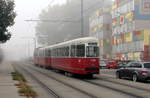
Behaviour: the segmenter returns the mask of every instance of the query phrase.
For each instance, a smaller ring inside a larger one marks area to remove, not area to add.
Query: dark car
[[[116,69],[125,68],[126,67],[128,63],[133,62],[134,61],[128,60],[121,60],[116,63],[118,63],[118,67],[117,65]]]
[[[120,64],[115,68],[118,69],[124,68],[128,65],[124,64]]]
[[[150,62],[131,62],[129,63],[124,67],[121,68],[116,71],[116,77],[121,79],[122,78],[130,78],[134,81],[141,80],[150,80]]]

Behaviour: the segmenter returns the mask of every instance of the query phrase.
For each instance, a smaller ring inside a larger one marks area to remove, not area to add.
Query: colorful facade
[[[121,60],[127,60],[150,61],[150,0],[116,0],[112,7],[112,54],[113,58]]]
[[[93,37],[97,37],[95,38],[99,39],[100,51],[100,58],[107,59],[109,59],[111,56],[111,50],[112,52],[111,48],[112,50],[111,45],[111,37],[112,33],[111,35],[112,31],[111,26],[112,21],[110,20],[112,20],[111,17],[110,9],[108,9],[102,8],[104,9],[100,9],[93,13],[94,14],[90,17],[89,21],[90,25],[89,29],[90,27],[90,31],[89,35]]]
[[[150,61],[150,0],[115,0],[114,5],[113,3],[111,11],[107,9],[100,9],[95,12],[90,18],[90,35],[99,39],[100,49],[100,57],[103,59],[107,59],[126,60],[147,61]]]

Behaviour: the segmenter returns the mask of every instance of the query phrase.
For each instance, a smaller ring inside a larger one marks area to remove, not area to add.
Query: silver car
[[[119,78],[130,78],[134,81],[141,80],[150,80],[150,62],[131,62],[127,64],[128,65],[123,68],[118,69],[116,72],[116,77]]]

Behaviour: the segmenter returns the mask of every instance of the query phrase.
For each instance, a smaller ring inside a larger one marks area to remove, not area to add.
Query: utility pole
[[[28,57],[30,57],[30,41],[28,39]]]
[[[34,49],[36,49],[36,37],[33,37],[34,45]]]
[[[35,45],[37,45],[36,41],[36,37],[22,37],[20,38],[27,39],[32,39],[34,43],[34,48],[38,47]]]
[[[81,0],[81,37],[85,36],[84,35],[84,17],[83,12],[84,4],[83,6],[84,2],[85,1]]]

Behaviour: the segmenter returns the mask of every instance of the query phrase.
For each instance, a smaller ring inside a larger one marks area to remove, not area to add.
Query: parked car
[[[100,63],[100,68],[106,68],[107,64],[107,60],[101,60]]]
[[[116,77],[121,79],[122,78],[130,78],[134,81],[141,80],[150,80],[150,62],[131,62],[127,64],[126,67],[118,69],[116,72]]]
[[[121,61],[117,61],[118,65],[116,68],[116,69],[125,68],[129,62],[134,62],[130,60],[119,60]]]
[[[108,61],[106,66],[107,66],[108,69],[112,68],[115,69],[118,65],[118,63],[117,62],[112,60],[113,61]]]
[[[125,68],[126,66],[126,64],[119,64],[116,68],[116,69]]]

